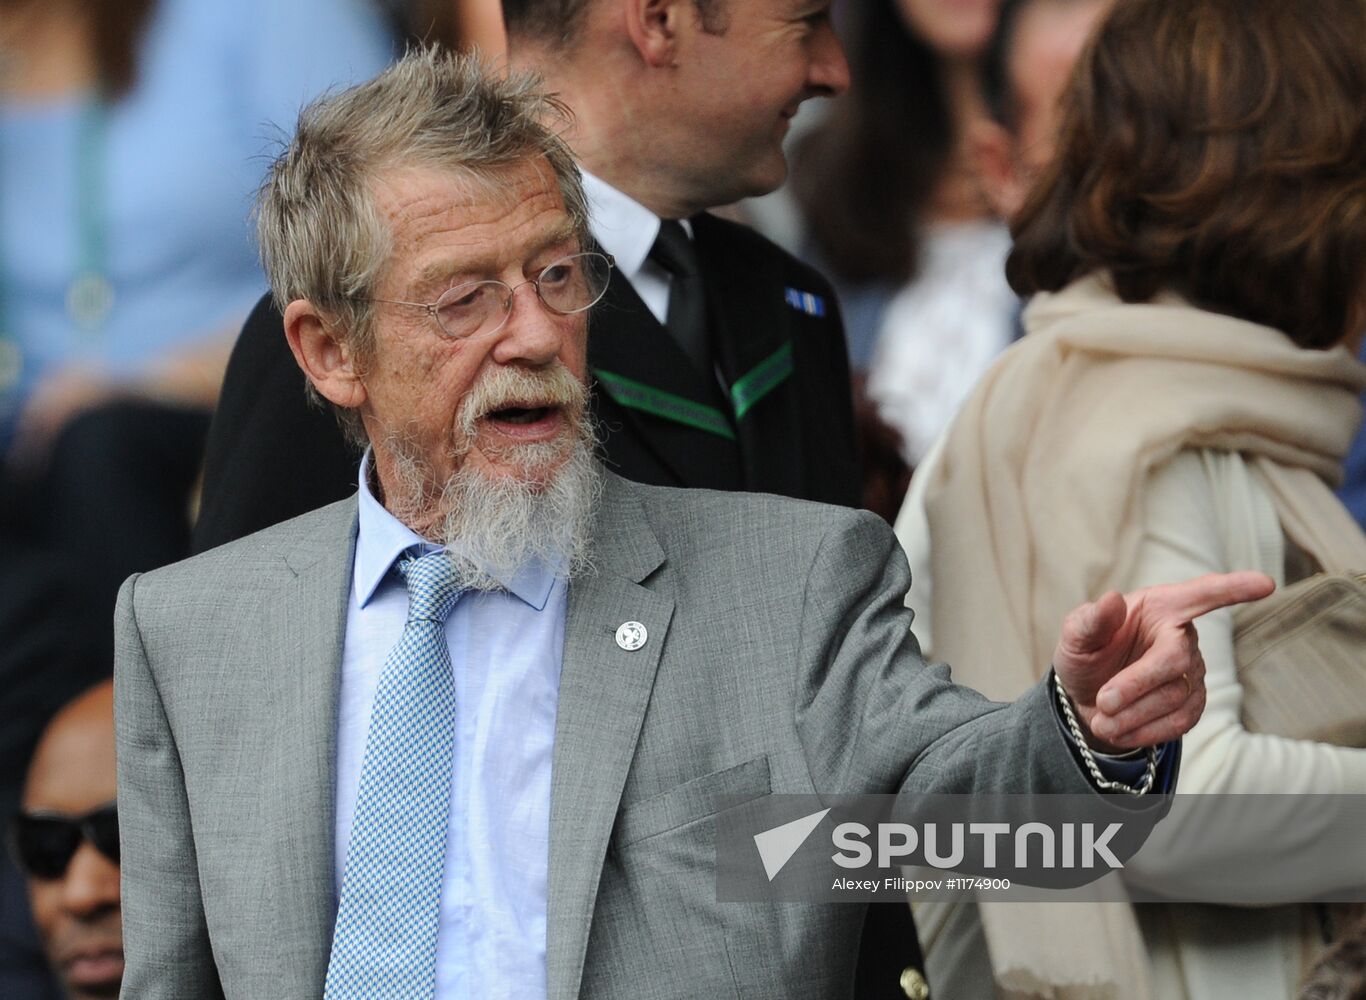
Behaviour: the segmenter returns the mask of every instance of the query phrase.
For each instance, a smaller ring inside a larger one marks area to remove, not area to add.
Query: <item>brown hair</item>
[[[1366,297],[1366,4],[1361,0],[1120,0],[1081,59],[1067,96],[1059,150],[1013,225],[1016,243],[1006,268],[1010,283],[1020,295],[1056,290],[1091,271],[1107,270],[1122,301],[1143,303],[1165,288],[1183,294],[1198,306],[1280,329],[1303,347],[1330,347],[1349,333]]]
[[[145,27],[156,6],[156,0],[101,0],[90,5],[91,33],[97,76],[103,91],[110,97],[119,97],[126,93],[135,81],[138,70],[139,47]]]

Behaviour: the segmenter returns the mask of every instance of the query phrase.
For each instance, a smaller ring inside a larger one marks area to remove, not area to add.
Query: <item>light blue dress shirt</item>
[[[546,996],[546,920],[551,766],[567,603],[567,585],[551,568],[537,563],[503,582],[508,592],[467,594],[458,603],[445,624],[454,674],[456,721],[450,816],[440,910],[436,977],[438,998],[533,998]],[[383,663],[403,631],[409,597],[393,563],[407,549],[436,550],[395,518],[368,491],[370,460],[367,452],[360,473],[359,528],[343,652],[337,739],[335,880],[340,893],[372,704]]]

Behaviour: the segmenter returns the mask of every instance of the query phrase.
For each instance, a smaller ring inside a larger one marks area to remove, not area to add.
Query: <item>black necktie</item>
[[[662,220],[658,236],[648,256],[669,272],[671,279],[666,324],[667,329],[699,371],[710,380],[713,373],[706,316],[705,295],[695,246],[681,223],[675,220]]]

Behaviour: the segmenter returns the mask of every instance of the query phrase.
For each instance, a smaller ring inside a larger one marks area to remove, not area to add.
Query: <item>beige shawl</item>
[[[1215,448],[1247,453],[1270,475],[1279,510],[1296,509],[1303,525],[1334,502],[1322,483],[1335,483],[1361,414],[1358,398],[1366,385],[1366,369],[1345,350],[1302,350],[1277,330],[1197,309],[1172,295],[1141,306],[1120,303],[1103,278],[1093,275],[1055,294],[1039,294],[1025,312],[1027,335],[989,370],[957,416],[925,494],[932,553],[934,655],[954,665],[955,679],[1000,700],[1017,698],[1048,670],[1061,621],[1070,608],[1122,585],[1133,564],[1143,520],[1141,489],[1151,470],[1183,448]],[[999,983],[1013,987],[1007,995],[1077,1000],[1151,997],[1141,939],[1129,905],[1060,904],[982,906],[982,917]],[[1298,540],[1310,553],[1321,550],[1322,533],[1309,530]]]

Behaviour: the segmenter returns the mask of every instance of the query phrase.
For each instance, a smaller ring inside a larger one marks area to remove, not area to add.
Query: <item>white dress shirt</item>
[[[603,250],[615,258],[616,268],[631,285],[661,325],[666,322],[671,278],[666,269],[647,257],[659,233],[661,219],[647,208],[590,173],[582,171],[583,184],[588,201],[592,233]],[[689,223],[685,219],[681,223],[691,238],[692,231]]]
[[[468,594],[460,599],[445,624],[454,675],[456,719],[451,798],[436,961],[436,998],[533,998],[546,996],[546,919],[551,767],[566,614],[566,583],[551,569],[537,563],[504,582],[508,592]],[[369,452],[360,471],[359,528],[343,650],[337,737],[335,877],[339,897],[372,705],[383,664],[404,629],[408,606],[407,588],[393,563],[412,546],[424,553],[439,548],[416,535],[381,506],[368,489]]]

